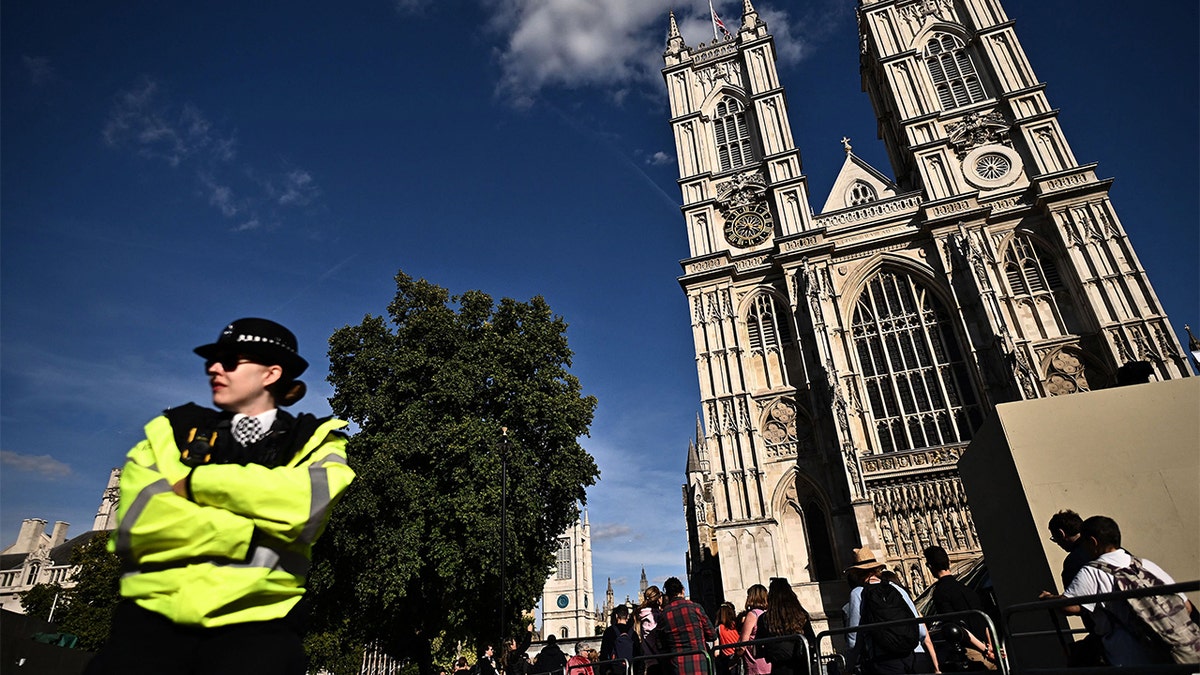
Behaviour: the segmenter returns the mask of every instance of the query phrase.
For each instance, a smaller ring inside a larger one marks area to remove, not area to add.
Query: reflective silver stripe
[[[211,558],[195,558],[168,563],[144,565],[141,569],[124,572],[121,578],[128,578],[139,574],[186,567],[197,564],[210,564],[215,567],[228,568],[259,568],[282,571],[297,577],[306,577],[312,564],[303,554],[286,550],[280,551],[261,545],[252,545],[245,560],[236,562]]]
[[[244,562],[224,563],[214,562],[214,566],[241,568],[259,567],[274,570],[281,570],[298,577],[307,576],[311,562],[302,554],[290,551],[279,551],[260,545],[253,545],[250,550],[248,558]]]
[[[301,542],[309,544],[313,543],[329,509],[331,498],[327,472],[323,467],[327,464],[346,464],[346,459],[338,455],[330,455],[308,467],[311,486],[310,507],[310,514],[303,530],[299,538]]]
[[[164,478],[160,478],[142,489],[132,503],[120,521],[118,528],[115,551],[118,556],[124,558],[130,557],[132,553],[132,529],[151,499],[155,496],[173,491],[169,482]],[[157,467],[151,466],[150,470],[157,471]]]

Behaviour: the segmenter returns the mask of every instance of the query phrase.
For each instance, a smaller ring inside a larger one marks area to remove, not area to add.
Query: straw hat
[[[885,567],[884,563],[877,560],[873,551],[870,548],[865,547],[852,550],[855,558],[855,563],[846,569],[854,569],[871,570]]]

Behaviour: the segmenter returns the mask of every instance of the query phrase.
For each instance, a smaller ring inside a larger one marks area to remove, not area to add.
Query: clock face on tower
[[[561,609],[565,609],[569,603],[569,599],[567,595],[563,594],[558,597],[556,601],[557,606]]]
[[[747,248],[765,241],[772,231],[772,223],[769,215],[756,210],[741,212],[725,223],[724,233],[726,240],[732,245],[739,248]]]

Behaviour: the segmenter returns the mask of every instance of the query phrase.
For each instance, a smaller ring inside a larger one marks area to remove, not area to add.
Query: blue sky
[[[596,592],[612,577],[618,599],[635,594],[642,565],[654,582],[683,572],[682,472],[699,405],[687,307],[676,280],[687,249],[661,68],[668,7],[674,6],[688,44],[711,40],[704,2],[669,0],[515,0],[294,3],[4,2],[0,25],[2,217],[0,235],[0,542],[11,543],[23,518],[69,521],[72,535],[89,529],[109,470],[138,439],[142,424],[165,406],[208,397],[194,345],[210,341],[231,318],[262,314],[292,327],[311,362],[309,397],[297,408],[327,413],[326,338],[337,328],[385,311],[397,269],[461,292],[474,288],[523,300],[540,293],[569,323],[575,373],[600,402],[587,446],[603,473],[590,495]],[[1169,16],[1115,0],[1078,3],[1023,0],[1005,4],[1077,157],[1115,180],[1113,203],[1176,329],[1198,322],[1197,3],[1174,3]],[[850,136],[857,154],[890,175],[868,99],[860,90],[853,2],[843,0],[792,3],[755,1],[777,40],[790,114],[816,208],[820,208],[842,162],[841,136]],[[715,3],[728,26],[737,26],[741,1]]]

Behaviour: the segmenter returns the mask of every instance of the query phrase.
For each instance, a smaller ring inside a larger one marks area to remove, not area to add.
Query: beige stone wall
[[[1047,522],[1059,509],[1073,509],[1084,517],[1107,514],[1121,525],[1124,548],[1158,563],[1179,581],[1200,579],[1200,399],[1200,379],[1195,377],[1000,405],[959,461],[959,469],[1001,606],[1033,601],[1039,591],[1057,588],[1064,552],[1048,539]]]

